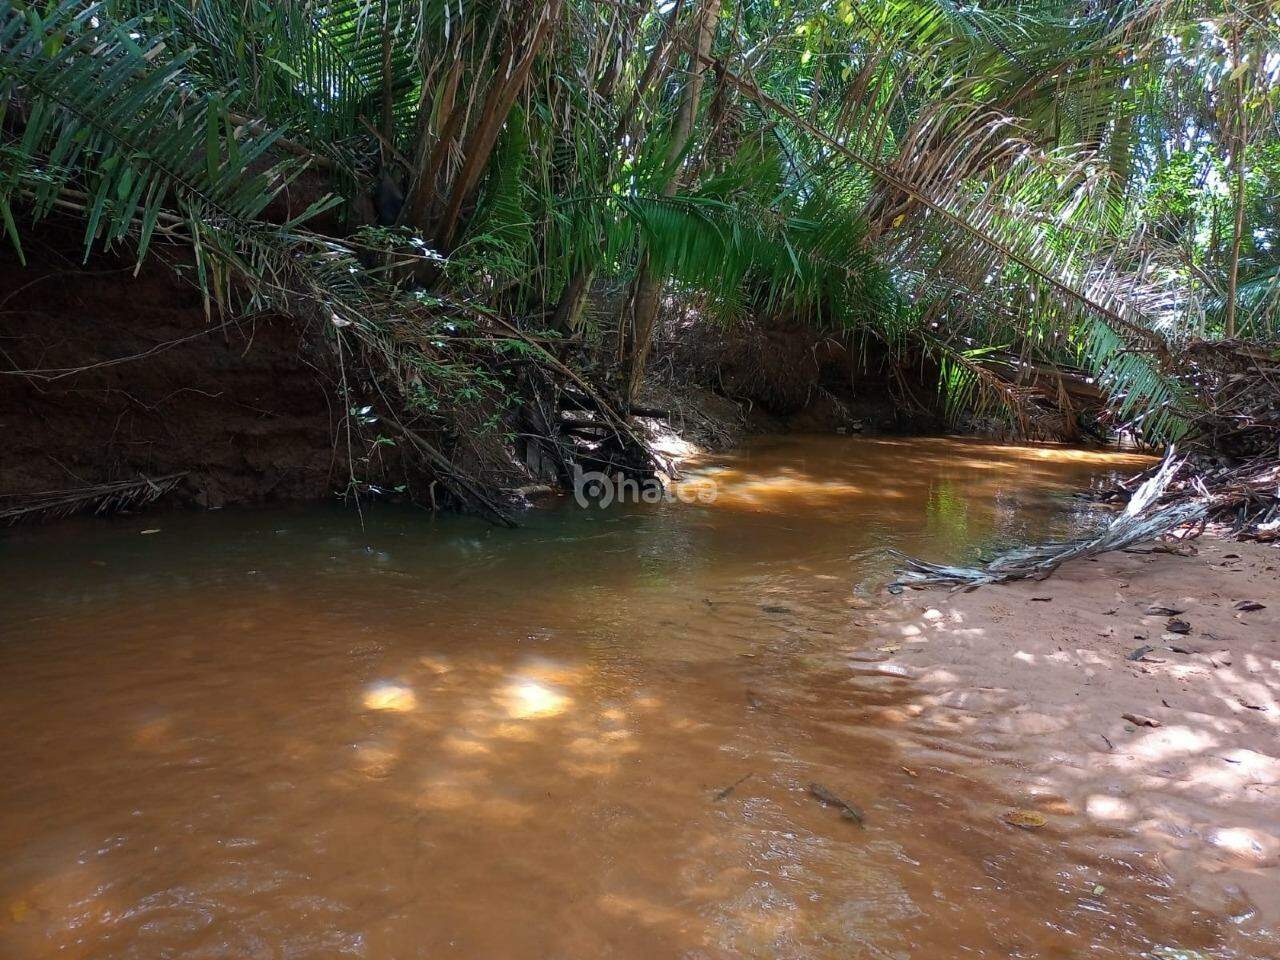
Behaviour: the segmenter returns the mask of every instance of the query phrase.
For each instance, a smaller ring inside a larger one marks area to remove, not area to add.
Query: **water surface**
[[[580,509],[568,500],[534,511],[517,531],[381,505],[358,517],[337,507],[84,520],[6,533],[0,543],[0,955],[16,958],[766,958],[1135,957],[1161,943],[1203,948],[1221,942],[1220,924],[1181,900],[1151,864],[1080,855],[1081,845],[1007,827],[990,812],[1008,801],[967,771],[989,761],[970,743],[931,744],[955,762],[906,769],[898,740],[911,713],[911,684],[864,667],[887,545],[954,562],[995,544],[1086,529],[1103,518],[1069,494],[1143,465],[1129,456],[945,440],[764,439],[692,470],[689,490],[715,484],[715,500]],[[811,796],[816,781],[864,811],[865,830]]]

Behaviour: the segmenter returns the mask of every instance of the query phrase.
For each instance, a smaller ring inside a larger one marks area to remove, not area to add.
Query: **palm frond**
[[[246,131],[230,118],[235,97],[194,89],[187,75],[188,52],[169,56],[163,43],[141,46],[146,35],[139,21],[114,22],[99,5],[64,1],[44,16],[31,6],[19,11],[10,0],[0,1],[0,103],[24,118],[20,139],[5,134],[6,177],[0,183],[0,197],[10,210],[15,199],[28,204],[35,219],[47,215],[71,190],[83,199],[87,246],[99,239],[109,243],[136,232],[140,257],[144,255],[162,211],[173,210],[188,220],[241,223],[254,220],[301,166],[294,160],[274,162],[267,156],[280,133]]]

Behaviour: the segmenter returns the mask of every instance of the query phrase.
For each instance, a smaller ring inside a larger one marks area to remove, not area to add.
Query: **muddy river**
[[[911,760],[910,683],[864,667],[888,547],[959,561],[991,545],[1088,528],[1104,516],[1069,493],[1138,468],[1135,457],[944,440],[773,438],[707,461],[690,473],[684,500],[583,509],[568,499],[535,510],[519,531],[379,505],[363,517],[339,507],[93,519],[3,532],[0,547],[0,956],[7,958],[565,958],[1135,958],[1174,947],[1214,951],[1230,918],[1206,918],[1149,862],[1091,854],[1087,821],[1073,839],[1008,826],[995,814],[1013,804],[974,770],[1001,761],[973,744],[930,737],[928,764]],[[859,809],[864,825],[814,795],[811,784]]]

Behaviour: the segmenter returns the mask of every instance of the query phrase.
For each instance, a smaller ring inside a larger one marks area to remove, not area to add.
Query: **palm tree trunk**
[[[674,197],[680,186],[679,165],[683,158],[697,117],[706,68],[720,8],[720,0],[702,0],[696,19],[694,49],[689,58],[689,72],[671,135],[666,162],[667,178],[661,192],[664,197]],[[641,260],[630,302],[629,316],[625,320],[619,341],[625,373],[624,396],[625,406],[630,406],[638,392],[651,344],[653,329],[665,280],[651,268],[649,259],[646,254]]]
[[[475,193],[503,126],[517,98],[523,90],[535,60],[559,16],[564,0],[549,0],[530,32],[527,25],[520,38],[514,37],[495,74],[495,79],[480,115],[465,143],[463,165],[455,180],[437,230],[437,242],[443,251],[449,248],[456,234],[463,204]],[[519,51],[520,40],[526,39],[523,51]]]
[[[381,84],[381,133],[385,145],[395,145],[394,92],[393,41],[388,0],[383,0],[382,11]],[[384,158],[384,167],[388,158]]]
[[[566,334],[572,335],[577,332],[595,271],[593,267],[581,266],[576,269],[566,284],[557,303],[552,322],[553,328]]]
[[[630,135],[634,118],[645,93],[665,75],[674,28],[683,7],[684,0],[676,0],[669,13],[644,69],[626,106],[618,118],[612,137],[606,148],[616,153],[617,149]],[[562,292],[553,316],[554,328],[568,334],[576,334],[581,322],[581,317],[596,270],[594,264],[577,266]],[[614,69],[606,74],[597,90],[598,95],[607,100],[612,97],[618,70]],[[638,17],[629,22],[628,41],[634,41]],[[614,63],[622,61],[620,56]]]
[[[1232,63],[1237,73],[1234,86],[1234,144],[1232,152],[1232,165],[1235,184],[1234,195],[1234,214],[1232,243],[1228,266],[1224,328],[1224,336],[1229,339],[1237,335],[1237,297],[1240,254],[1243,237],[1247,186],[1245,156],[1248,134],[1245,107],[1245,80],[1241,65],[1240,35],[1238,26],[1233,30],[1232,43]]]
[[[415,158],[417,173],[407,201],[405,222],[424,230],[428,225],[437,195],[437,186],[452,143],[459,131],[466,110],[456,102],[459,83],[463,73],[464,62],[460,55],[451,65],[434,118],[437,131],[433,140],[431,134],[431,118],[427,116],[425,107],[420,111],[418,143]]]

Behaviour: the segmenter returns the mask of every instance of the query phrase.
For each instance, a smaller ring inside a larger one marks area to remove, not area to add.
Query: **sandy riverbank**
[[[910,591],[895,600],[878,625],[877,668],[913,678],[925,694],[899,721],[910,763],[928,765],[930,734],[959,732],[987,762],[982,774],[1002,796],[1044,817],[1046,836],[1061,834],[1063,844],[1108,844],[1092,854],[1153,858],[1168,875],[1170,889],[1188,893],[1199,906],[1232,916],[1250,941],[1280,943],[1280,549],[1205,538],[1196,541],[1196,556],[1121,553],[1067,566],[1049,580],[987,587],[968,593],[939,590]]]

